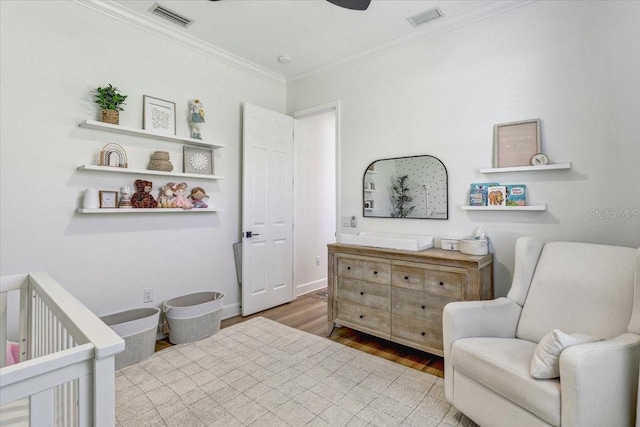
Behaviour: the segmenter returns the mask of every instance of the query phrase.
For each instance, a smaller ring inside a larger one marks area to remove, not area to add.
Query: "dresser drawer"
[[[337,257],[337,273],[339,277],[345,277],[350,278],[388,285],[391,283],[391,266],[389,260],[380,260],[372,258],[361,258]]]
[[[389,335],[391,329],[390,312],[364,306],[345,300],[338,300],[338,321],[342,320],[350,323],[374,330],[384,334]]]
[[[446,296],[426,293],[398,288],[393,288],[391,297],[392,303],[392,313],[412,317],[418,322],[430,321],[436,323],[441,322],[443,309],[446,304],[450,302],[457,301],[457,299]]]
[[[422,291],[424,287],[424,279],[423,268],[404,265],[394,265],[392,267],[392,285],[398,287],[420,291]]]
[[[462,269],[449,268],[445,270],[427,269],[424,270],[424,291],[430,293],[451,297],[457,299],[462,299],[463,295],[463,285],[466,275],[466,271]]]
[[[396,314],[392,314],[392,324],[391,335],[392,339],[399,339],[403,342],[407,342],[412,343],[419,347],[426,347],[436,349],[441,351],[443,347],[442,334],[442,326],[441,322],[420,322],[412,317]]]
[[[391,287],[388,285],[384,285],[348,278],[338,277],[338,301],[349,301],[364,306],[386,311],[389,311],[391,306]]]

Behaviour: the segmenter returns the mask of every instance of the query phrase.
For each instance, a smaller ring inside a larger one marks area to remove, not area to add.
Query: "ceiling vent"
[[[413,27],[417,27],[444,16],[440,8],[437,7],[421,13],[417,15],[407,18],[410,23],[411,23]]]
[[[182,27],[185,28],[192,24],[194,21],[177,13],[166,8],[158,3],[155,3],[149,11],[154,14]]]

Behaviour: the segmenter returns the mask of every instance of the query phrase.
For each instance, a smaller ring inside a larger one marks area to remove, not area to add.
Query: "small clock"
[[[540,153],[536,153],[531,159],[531,165],[536,166],[547,165],[549,161],[548,157],[544,154]]]
[[[118,196],[118,191],[100,191],[99,194],[100,208],[117,208],[118,206],[117,202]]]

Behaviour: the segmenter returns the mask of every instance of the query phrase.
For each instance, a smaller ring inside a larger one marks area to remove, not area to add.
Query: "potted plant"
[[[102,111],[102,121],[108,123],[117,125],[119,122],[119,112],[124,110],[121,105],[124,105],[127,95],[122,95],[117,88],[109,84],[108,87],[99,87],[94,89],[95,95],[95,103],[101,107]]]

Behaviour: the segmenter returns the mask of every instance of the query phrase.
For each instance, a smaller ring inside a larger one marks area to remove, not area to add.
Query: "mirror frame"
[[[363,174],[362,183],[362,212],[363,218],[380,218],[403,219],[418,219],[422,220],[426,219],[435,220],[448,220],[449,208],[448,183],[448,172],[446,167],[440,159],[434,156],[424,154],[426,155],[418,155],[398,157],[378,159],[370,163],[366,168]],[[429,217],[402,217],[402,218],[390,216],[382,216],[366,215],[366,209],[365,202],[367,199],[366,190],[367,176],[367,172],[369,172],[369,168],[376,163],[381,161],[405,159],[415,158],[418,157],[430,157],[442,166],[444,173],[444,179],[446,203],[446,208],[445,217],[436,218],[438,217],[431,218]]]

